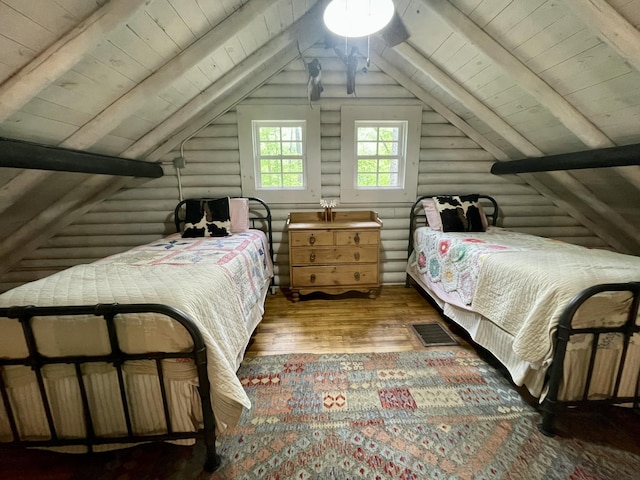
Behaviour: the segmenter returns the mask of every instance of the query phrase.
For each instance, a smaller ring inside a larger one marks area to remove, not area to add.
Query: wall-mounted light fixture
[[[382,29],[389,23],[393,16],[394,12],[393,0],[332,0],[325,9],[324,16],[324,20],[325,24],[330,31],[340,36],[347,37],[360,37],[370,35]]]

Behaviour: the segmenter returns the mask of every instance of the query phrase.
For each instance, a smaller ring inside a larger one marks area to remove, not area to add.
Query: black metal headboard
[[[413,248],[413,233],[418,226],[428,225],[423,207],[422,206],[422,200],[433,197],[433,195],[426,195],[418,198],[411,207],[410,214],[409,239],[408,254],[411,255]],[[478,197],[484,211],[492,226],[496,226],[499,216],[499,209],[496,200],[492,197],[487,195],[479,194]]]
[[[247,198],[249,201],[249,219],[251,228],[263,230],[267,235],[269,246],[269,253],[272,263],[274,262],[273,242],[272,221],[272,217],[270,209],[267,203],[261,199],[254,197],[228,197],[231,198]],[[176,232],[180,233],[184,224],[185,205],[187,201],[207,201],[216,200],[216,198],[189,198],[181,201],[177,204],[174,210],[174,221]]]

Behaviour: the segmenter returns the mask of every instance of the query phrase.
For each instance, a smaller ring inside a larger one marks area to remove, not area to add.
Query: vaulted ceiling
[[[327,35],[321,23],[323,0],[0,0],[0,137],[154,162],[227,110],[231,108],[308,49],[323,44]],[[394,0],[395,6],[410,36],[398,45],[390,46],[382,34],[371,37],[371,61],[495,157],[497,162],[640,143],[640,0]],[[0,167],[0,273],[8,270],[23,256],[131,180],[125,177]],[[640,166],[631,166],[524,174],[520,177],[618,250],[639,254],[640,242]]]

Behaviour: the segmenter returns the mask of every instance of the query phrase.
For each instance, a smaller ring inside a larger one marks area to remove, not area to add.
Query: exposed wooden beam
[[[149,94],[156,94],[170,86],[179,76],[205,58],[231,38],[240,30],[245,27],[258,15],[262,13],[271,3],[267,0],[251,0],[210,31],[129,91],[117,100],[60,144],[59,147],[81,150],[85,150],[92,146],[116,127],[124,120],[144,105]],[[27,183],[33,172],[23,172],[9,183]],[[10,184],[8,191],[18,192]],[[7,199],[12,204],[20,197],[16,196],[12,201]]]
[[[624,59],[640,71],[640,32],[605,0],[567,0],[563,2],[570,7],[573,13],[586,24]]]
[[[445,105],[419,86],[406,74],[383,57],[384,53],[378,53],[381,49],[375,44],[374,49],[373,63],[377,65],[380,69],[396,81],[420,100],[442,116],[497,159],[504,160],[509,159],[508,155],[498,147],[488,140],[463,119]]]
[[[584,225],[618,251],[628,252],[639,246],[631,248],[619,239],[619,235],[613,234],[618,228],[627,228],[622,234],[635,231],[637,229],[605,204],[597,199],[591,192],[574,177],[565,172],[554,172],[536,175],[526,174],[519,175],[525,182]],[[380,52],[384,54],[385,50],[374,44],[375,55],[374,62],[384,71],[415,95],[437,111],[500,161],[510,160],[508,156],[496,147],[446,107],[418,86],[407,76],[390,63],[382,59]],[[493,118],[497,115],[490,110],[479,107],[479,101],[451,79],[440,75],[434,67],[425,69],[423,73],[431,77],[434,81],[479,118],[491,125],[496,125],[501,121]],[[588,216],[560,197],[547,184],[554,184],[573,193],[582,199],[584,204],[600,214],[604,214],[603,220],[608,226],[593,222]],[[535,155],[542,155],[542,152],[532,145],[528,147],[525,143],[525,149]],[[422,62],[409,63],[421,72]],[[387,54],[395,53],[398,57],[397,46],[392,50],[386,49]],[[521,141],[509,134],[509,137]]]
[[[220,48],[231,38],[236,35],[258,16],[264,13],[267,8],[273,3],[269,0],[250,0],[215,27],[137,85],[126,93],[95,117],[84,125],[64,141],[61,146],[83,150],[90,147],[114,129],[123,121],[142,107],[148,100],[149,95],[156,95],[174,83],[176,79]]]
[[[302,51],[322,39],[323,31],[314,13],[319,9],[316,7],[306,14],[296,23],[261,47],[240,63],[235,68],[191,100],[169,118],[141,138],[123,154],[128,157],[140,157],[154,150],[152,154],[146,157],[148,161],[156,161],[182,141],[190,134],[208,123],[205,116],[205,123],[201,125],[192,121],[202,112],[210,111],[220,99],[232,92],[246,90],[241,88],[243,83],[249,81],[248,85],[255,85],[249,91],[267,81],[270,77],[284,68],[291,59],[289,55],[278,57],[279,53],[284,51],[291,45],[298,41]],[[175,133],[183,130],[191,132],[182,138]]]
[[[136,13],[142,7],[150,4],[152,0],[111,0],[55,42],[2,84],[0,88],[0,123],[23,106],[43,89],[53,82],[77,63],[108,34]]]
[[[539,77],[470,19],[447,0],[423,0],[421,1],[443,20],[458,34],[474,45],[512,78],[517,82],[518,86],[533,96],[571,131],[578,138],[586,145],[591,148],[602,148],[614,146],[613,142],[600,130],[561,95]]]
[[[128,183],[127,179],[95,176],[89,179],[74,190],[42,212],[31,221],[23,225],[9,236],[0,242],[0,274],[8,271],[42,243],[70,224]],[[272,53],[269,57],[257,52],[249,58],[254,58],[256,68],[264,66],[256,75],[248,75],[246,82],[237,84],[237,90],[227,91],[224,100],[215,96],[215,84],[208,88],[209,94],[209,110],[203,112],[185,126],[183,121],[173,123],[170,118],[158,126],[157,143],[164,142],[160,148],[150,153],[146,160],[151,161],[160,157],[163,151],[169,151],[190,135],[209,123],[216,116],[233,107],[239,101],[298,56],[297,48],[292,44],[278,55],[271,42],[280,42],[275,38],[259,50]],[[302,50],[322,39],[317,26],[317,12],[313,9],[280,35],[298,36]],[[121,155],[126,157],[149,150],[148,139],[142,138]],[[169,128],[178,128],[183,127],[181,131],[168,134]],[[245,69],[249,67],[240,64],[236,68]],[[183,120],[189,121],[187,109]],[[232,70],[228,75],[234,75]]]
[[[0,167],[4,167],[74,172],[120,176],[159,178],[164,174],[160,165],[153,163],[75,150],[67,149],[0,137]]]
[[[631,145],[584,151],[553,155],[537,158],[533,158],[495,163],[491,169],[491,173],[498,175],[520,173],[525,173],[562,170],[597,168],[610,168],[616,166],[640,165],[640,143]]]
[[[7,183],[0,188],[0,214],[26,196],[34,188],[50,176],[50,172],[46,171],[40,171],[26,170],[21,172]]]
[[[407,43],[402,43],[394,47],[395,51],[418,70],[430,78],[441,88],[472,112],[481,120],[499,134],[508,142],[526,156],[540,156],[545,154],[493,111],[475,97],[429,60]]]

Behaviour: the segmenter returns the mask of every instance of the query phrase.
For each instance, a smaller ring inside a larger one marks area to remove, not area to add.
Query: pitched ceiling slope
[[[238,65],[171,116],[124,151],[121,156],[129,158],[140,158],[150,161],[156,161],[179,142],[208,124],[215,118],[228,110],[299,56],[298,47],[306,49],[321,39],[322,31],[317,21],[318,15],[316,9],[311,9],[291,26],[262,46]],[[104,176],[90,178],[55,202],[39,212],[35,218],[14,231],[0,242],[0,273],[6,273],[24,257],[44,241],[91,209],[95,205],[127,184],[131,180]],[[166,142],[169,135],[172,141]],[[251,0],[258,3],[263,0]],[[149,153],[150,148],[156,149]]]
[[[450,26],[453,31],[457,32],[503,69],[507,75],[514,77],[519,85],[530,93],[589,147],[596,148],[613,145],[610,139],[561,96],[448,1],[444,0],[422,0],[427,6]],[[569,172],[552,172],[547,174],[527,175],[521,176],[532,186],[548,197],[618,250],[625,251],[640,251],[640,244],[633,237],[628,241],[623,240],[629,232],[638,232],[637,224],[629,222],[605,203],[599,200]],[[545,154],[515,129],[407,42],[394,47],[395,51],[415,69],[427,76],[445,92],[463,105],[527,157],[537,157]],[[566,192],[570,192],[579,201],[575,204],[585,206],[577,209],[556,193],[560,191],[566,197]],[[640,183],[636,182],[633,175],[629,176],[635,187],[640,187]],[[599,215],[593,222],[589,217],[594,211]],[[624,168],[625,172],[635,173],[630,169]],[[496,157],[499,161],[509,159]]]
[[[65,112],[61,105],[67,97],[69,119],[56,118],[55,128],[42,142],[155,161],[246,96],[295,57],[291,40],[300,35],[302,51],[318,39],[320,4],[292,29],[290,25],[314,6],[317,2],[246,0],[203,3],[196,0],[149,0],[142,2],[110,1],[65,33],[58,28],[57,41],[20,72],[28,78],[28,71],[45,68],[51,73],[51,86],[33,84],[25,105],[0,126],[0,132],[22,132],[32,141],[39,133],[37,120],[43,105]],[[536,144],[534,132],[528,132],[509,115],[501,115],[477,90],[455,80],[456,74],[437,61],[439,56],[424,50],[439,34],[449,57],[459,50],[477,48],[487,60],[535,98],[542,108],[533,107],[526,113],[544,115],[550,112],[562,121],[554,129],[574,135],[574,140],[564,137],[564,145],[575,145],[578,139],[590,147],[614,145],[611,139],[581,111],[518,58],[503,37],[510,25],[505,25],[498,36],[488,35],[502,12],[512,9],[522,15],[540,10],[557,8],[553,1],[533,0],[396,0],[396,6],[410,28],[412,21],[425,21],[420,8],[442,21],[433,28],[411,29],[410,45],[401,45],[396,52],[381,50],[376,53],[381,66],[423,101],[433,107],[500,160],[518,157],[513,152],[539,157],[545,149]],[[43,172],[26,171],[0,186],[0,210],[9,209],[3,217],[31,219],[0,242],[0,259],[5,271],[48,238],[124,184],[120,179],[96,177],[67,180]],[[629,220],[636,212],[613,210],[593,192],[599,186],[583,175],[590,188],[568,172],[547,175],[528,175],[525,179],[617,249],[639,253],[637,222]],[[596,23],[597,12],[583,20],[635,66],[638,44],[634,38],[635,27],[601,1],[592,1],[587,11],[597,8],[605,12],[608,22]],[[104,51],[120,70],[106,72],[95,99],[64,89],[103,68]],[[43,184],[43,180],[58,181],[63,185],[58,200],[39,207],[31,202],[30,212],[19,207],[30,190]],[[638,195],[638,168],[626,167],[613,180],[616,185],[631,183]],[[97,21],[117,32],[93,49],[97,39],[89,35]],[[128,58],[121,53],[123,39],[138,42]],[[206,44],[217,38],[217,54],[204,58]],[[438,92],[426,89],[420,76],[439,82]],[[624,40],[615,36],[617,27],[625,31]],[[120,15],[120,29],[113,22],[114,15]],[[273,38],[283,29],[287,29],[284,37]],[[431,64],[419,62],[418,52]],[[3,4],[17,4],[12,0],[3,0]],[[570,7],[579,2],[565,0]],[[12,88],[9,80],[1,88]],[[76,39],[86,34],[85,43]],[[69,191],[74,182],[80,187]]]

